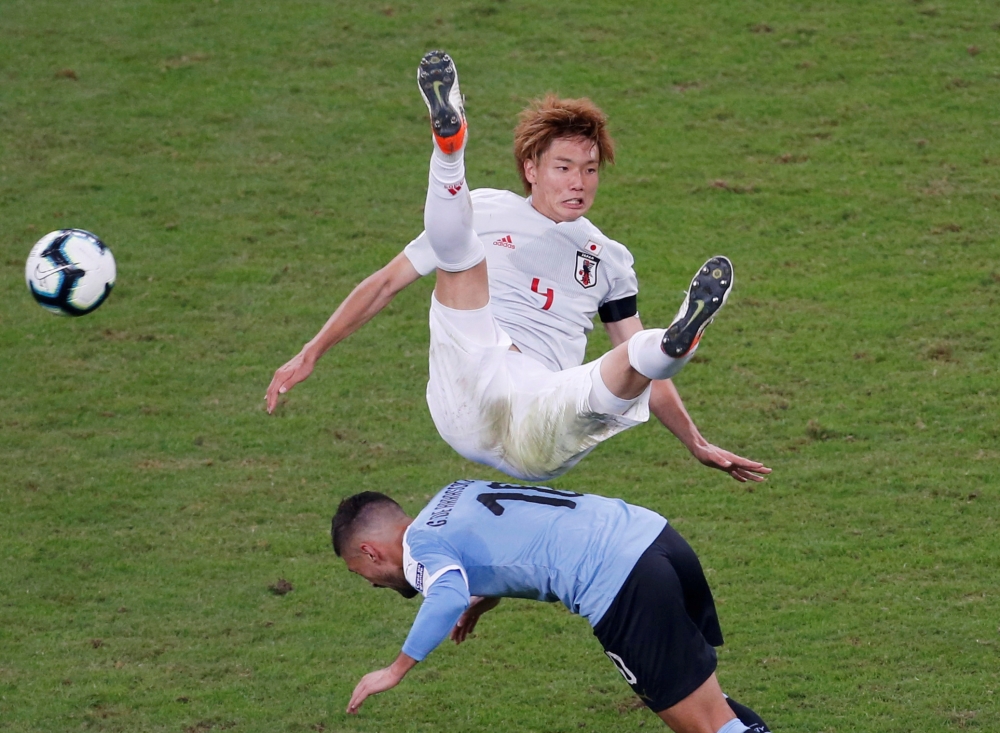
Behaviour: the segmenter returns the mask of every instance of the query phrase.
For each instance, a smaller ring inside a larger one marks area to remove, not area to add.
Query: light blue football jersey
[[[416,517],[404,535],[404,571],[407,581],[426,597],[435,581],[450,570],[459,570],[471,595],[526,598],[544,601],[562,601],[569,610],[586,618],[592,626],[598,623],[618,593],[638,559],[664,528],[667,521],[655,512],[614,499],[548,488],[462,479],[441,490]]]

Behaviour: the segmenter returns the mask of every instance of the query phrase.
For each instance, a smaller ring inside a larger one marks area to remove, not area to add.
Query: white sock
[[[457,272],[469,269],[484,259],[485,249],[473,229],[473,211],[470,194],[465,180],[464,149],[450,155],[441,152],[435,144],[431,158],[428,189],[424,214],[425,229],[437,259],[438,267],[448,272]]]
[[[719,729],[718,733],[744,733],[750,729],[738,719],[740,718],[734,718]]]
[[[607,415],[624,415],[639,398],[627,399],[620,398],[613,394],[606,385],[600,372],[599,364],[592,372],[592,388],[589,395],[589,402],[591,410],[596,413]]]
[[[647,329],[633,335],[628,342],[628,353],[630,365],[638,372],[649,379],[670,379],[685,366],[695,352],[697,347],[680,359],[673,358],[665,354],[661,347],[661,342],[665,333],[665,329]]]
[[[464,146],[454,153],[449,154],[442,152],[435,142],[433,146],[430,166],[431,178],[447,184],[463,181],[465,175],[464,156]]]

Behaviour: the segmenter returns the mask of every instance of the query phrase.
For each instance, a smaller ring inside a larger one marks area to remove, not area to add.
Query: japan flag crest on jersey
[[[597,271],[600,259],[590,253],[579,251],[576,256],[576,266],[574,275],[577,282],[585,288],[589,288],[594,287],[597,283]]]

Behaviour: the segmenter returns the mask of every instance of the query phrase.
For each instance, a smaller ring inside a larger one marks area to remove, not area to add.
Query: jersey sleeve
[[[610,260],[609,264],[610,286],[609,292],[599,307],[598,312],[602,322],[614,322],[637,315],[637,309],[638,280],[633,268],[634,259],[629,251],[619,243],[611,241],[608,253]]]
[[[468,586],[468,577],[460,559],[447,542],[443,542],[434,533],[418,532],[412,533],[409,528],[403,537],[403,568],[405,578],[410,585],[425,597],[438,579],[450,570],[457,570]]]
[[[462,614],[469,607],[470,597],[468,586],[462,573],[457,569],[450,569],[443,573],[433,584],[427,592],[402,649],[403,653],[420,662],[445,639]]]
[[[437,264],[436,257],[426,233],[422,232],[418,237],[405,246],[403,252],[413,266],[421,276],[425,276],[435,271]]]
[[[616,300],[608,300],[599,307],[598,312],[600,319],[603,323],[616,322],[635,316],[638,312],[637,307],[637,295],[632,295]]]

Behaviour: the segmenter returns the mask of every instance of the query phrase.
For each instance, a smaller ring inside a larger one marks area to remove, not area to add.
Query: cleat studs
[[[715,279],[719,279],[722,277],[723,273],[721,269],[717,268],[712,271],[712,277]]]
[[[692,287],[698,288],[700,285],[699,281],[696,280],[692,282]]]
[[[719,298],[717,297],[713,297],[712,301],[713,303],[717,303],[719,300]]]
[[[724,286],[727,285],[727,281],[726,280],[722,280],[721,279],[720,284]]]

